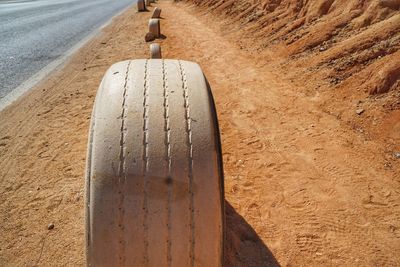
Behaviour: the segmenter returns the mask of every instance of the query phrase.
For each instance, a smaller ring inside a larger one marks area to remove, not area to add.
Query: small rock
[[[50,230],[54,229],[55,225],[53,223],[49,223],[51,224],[48,224],[47,229]]]
[[[395,158],[400,159],[400,152],[395,152],[394,155]]]
[[[155,35],[152,33],[148,32],[145,36],[145,41],[147,42],[154,41],[155,39]]]
[[[365,111],[365,110],[361,108],[362,109],[357,109],[356,112],[357,115],[360,115],[364,113]]]
[[[392,164],[389,162],[385,162],[384,165],[385,169],[391,169],[392,168]]]
[[[320,47],[319,50],[321,52],[328,50],[325,48],[327,47]]]

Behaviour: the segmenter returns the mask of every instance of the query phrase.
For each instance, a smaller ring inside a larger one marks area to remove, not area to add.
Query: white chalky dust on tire
[[[160,36],[160,20],[158,19],[150,19],[149,22],[149,32],[153,34],[156,38],[159,38]]]
[[[214,105],[208,84],[199,66],[191,62],[172,60],[136,60],[117,63],[108,70],[100,86],[93,111],[89,141],[86,186],[86,214],[87,258],[89,266],[222,266],[223,258],[223,184],[222,163],[218,128]]]
[[[150,45],[150,58],[153,59],[161,59],[162,57],[161,48],[160,44],[154,43]]]

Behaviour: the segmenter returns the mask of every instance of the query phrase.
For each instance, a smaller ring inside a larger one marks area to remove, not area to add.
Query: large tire
[[[88,266],[222,266],[223,258],[224,199],[222,162],[218,127],[215,109],[209,85],[198,65],[190,62],[173,60],[133,60],[116,63],[107,72],[100,86],[93,111],[88,150],[86,186],[86,218],[87,258]]]

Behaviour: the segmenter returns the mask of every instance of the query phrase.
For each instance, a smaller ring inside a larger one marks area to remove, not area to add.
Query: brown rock
[[[363,114],[365,110],[361,108],[356,110],[356,114],[359,115]]]

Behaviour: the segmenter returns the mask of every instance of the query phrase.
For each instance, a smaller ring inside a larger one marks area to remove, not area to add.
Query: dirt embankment
[[[256,58],[260,66],[268,65],[274,68],[277,76],[283,75],[285,79],[298,87],[298,91],[305,94],[320,103],[321,109],[363,135],[368,139],[379,140],[384,143],[387,151],[400,148],[400,0],[320,0],[314,1],[292,0],[183,0],[192,4],[206,17],[210,14],[219,24],[218,28],[225,37]]]
[[[253,39],[257,49],[269,47],[279,51],[280,55],[294,65],[305,68],[313,74],[321,71],[322,77],[335,86],[362,71],[362,74],[355,77],[358,83],[357,88],[368,90],[371,94],[384,93],[390,90],[399,90],[400,64],[400,0],[319,0],[315,1],[287,0],[190,0],[197,5],[212,10],[216,13],[228,16],[240,25],[245,39]]]

